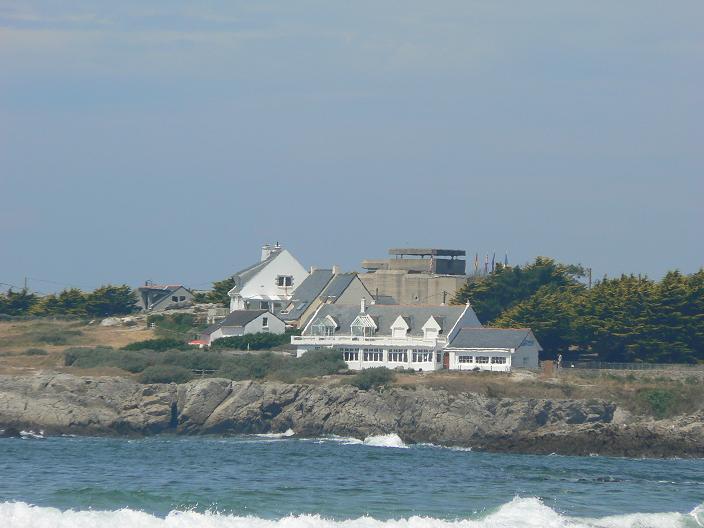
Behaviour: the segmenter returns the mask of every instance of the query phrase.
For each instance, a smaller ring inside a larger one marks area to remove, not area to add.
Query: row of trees
[[[136,308],[135,304],[137,299],[133,290],[129,286],[123,285],[119,286],[107,285],[90,292],[84,292],[75,288],[68,289],[56,294],[44,296],[39,296],[27,290],[14,291],[9,289],[5,294],[0,293],[0,314],[16,316],[26,316],[30,315],[43,316],[49,315],[87,317],[102,317],[132,313]]]
[[[471,281],[457,293],[456,302],[470,302],[481,320],[491,326],[532,328],[548,357],[558,354],[595,353],[601,361],[627,362],[691,362],[704,361],[704,269],[688,276],[672,270],[659,281],[630,275],[598,281],[590,290],[581,280],[585,272],[580,266],[565,266],[545,257],[540,257],[525,267],[498,267],[495,273],[482,280]]]

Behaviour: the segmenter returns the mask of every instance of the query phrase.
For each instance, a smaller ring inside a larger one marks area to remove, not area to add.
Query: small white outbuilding
[[[225,319],[203,331],[200,337],[210,345],[214,341],[221,338],[240,336],[248,334],[260,333],[285,334],[285,323],[275,315],[268,311],[262,309],[260,310],[236,310],[230,313]]]

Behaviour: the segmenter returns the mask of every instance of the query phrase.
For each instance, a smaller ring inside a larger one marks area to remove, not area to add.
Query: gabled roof
[[[399,316],[402,316],[409,326],[408,336],[423,336],[422,327],[432,315],[441,325],[444,334],[448,334],[466,310],[464,321],[465,326],[482,326],[471,308],[463,305],[441,305],[435,306],[413,305],[380,305],[376,304],[367,307],[366,312],[373,320],[377,326],[376,336],[391,335],[391,326]],[[350,334],[352,323],[360,313],[358,306],[333,304],[324,304],[319,310],[304,330],[304,335],[308,334],[313,324],[320,319],[330,315],[339,323],[339,334]]]
[[[476,328],[462,327],[448,346],[452,348],[497,348],[516,349],[522,345],[527,338],[534,339],[529,328],[512,329],[496,328]]]
[[[268,258],[264,260],[251,265],[233,274],[232,277],[236,279],[236,285],[229,292],[237,292],[262,269],[265,267],[280,255],[283,251],[275,251]]]
[[[334,276],[331,269],[316,269],[294,290],[291,301],[293,308],[286,314],[281,313],[281,318],[286,321],[295,320],[302,316],[305,311],[314,300],[318,298]]]
[[[320,296],[324,298],[336,298],[341,296],[354,279],[356,277],[356,273],[350,272],[352,273],[343,273],[335,275],[332,278],[325,288]]]
[[[235,327],[244,326],[261,315],[266,313],[269,311],[264,309],[257,310],[236,310],[230,313],[226,318],[221,321],[220,326]]]

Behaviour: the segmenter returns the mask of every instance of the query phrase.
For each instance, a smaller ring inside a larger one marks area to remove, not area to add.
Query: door
[[[449,369],[449,354],[448,352],[444,352],[443,359],[443,368],[445,369]]]

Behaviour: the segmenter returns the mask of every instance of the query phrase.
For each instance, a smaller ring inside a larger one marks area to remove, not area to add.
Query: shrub
[[[341,371],[347,370],[347,365],[343,359],[341,351],[329,350],[317,350],[309,351],[299,358],[286,359],[278,369],[271,373],[271,377],[282,381],[291,382],[304,377],[315,377],[335,374]]]
[[[638,391],[638,395],[647,405],[653,416],[657,418],[664,418],[668,416],[676,400],[676,396],[672,391],[667,389],[654,388],[652,389],[643,389]]]
[[[197,325],[193,314],[185,313],[175,313],[173,314],[157,314],[148,316],[147,321],[148,326],[154,324],[156,333],[166,338],[173,337],[180,334],[184,339],[189,338],[200,329],[204,328]]]
[[[184,351],[173,350],[167,352],[159,359],[159,363],[182,367],[191,370],[215,370],[220,369],[223,359],[221,355],[217,352],[196,350]]]
[[[179,366],[171,365],[155,365],[147,368],[140,374],[139,381],[146,384],[157,383],[183,383],[192,379],[193,375],[190,370]]]
[[[255,333],[241,336],[237,336],[218,339],[212,343],[211,348],[238,350],[265,350],[286,344],[290,342],[290,334]]]
[[[218,375],[235,380],[250,379],[260,379],[280,369],[284,363],[289,363],[293,360],[286,360],[280,356],[269,352],[258,354],[245,354],[228,358],[223,362]]]
[[[153,363],[148,355],[142,353],[130,351],[117,350],[107,347],[96,347],[94,348],[73,348],[67,349],[64,353],[64,362],[66,366],[72,366],[80,368],[92,368],[102,366],[107,366],[116,367],[134,373],[140,372],[144,370]]]
[[[38,342],[54,345],[62,345],[67,344],[70,338],[82,335],[82,331],[78,330],[63,329],[59,330],[47,331],[38,334],[35,338]]]
[[[134,342],[122,347],[122,350],[131,351],[150,350],[160,352],[168,350],[185,350],[191,348],[191,346],[181,340],[172,338],[159,338],[155,339],[152,339]]]
[[[23,354],[23,355],[32,356],[45,356],[49,354],[46,350],[37,348],[28,348]]]
[[[394,378],[393,372],[385,367],[377,367],[363,370],[354,376],[349,380],[350,384],[362,390],[367,390],[380,387],[388,384],[392,382]]]

